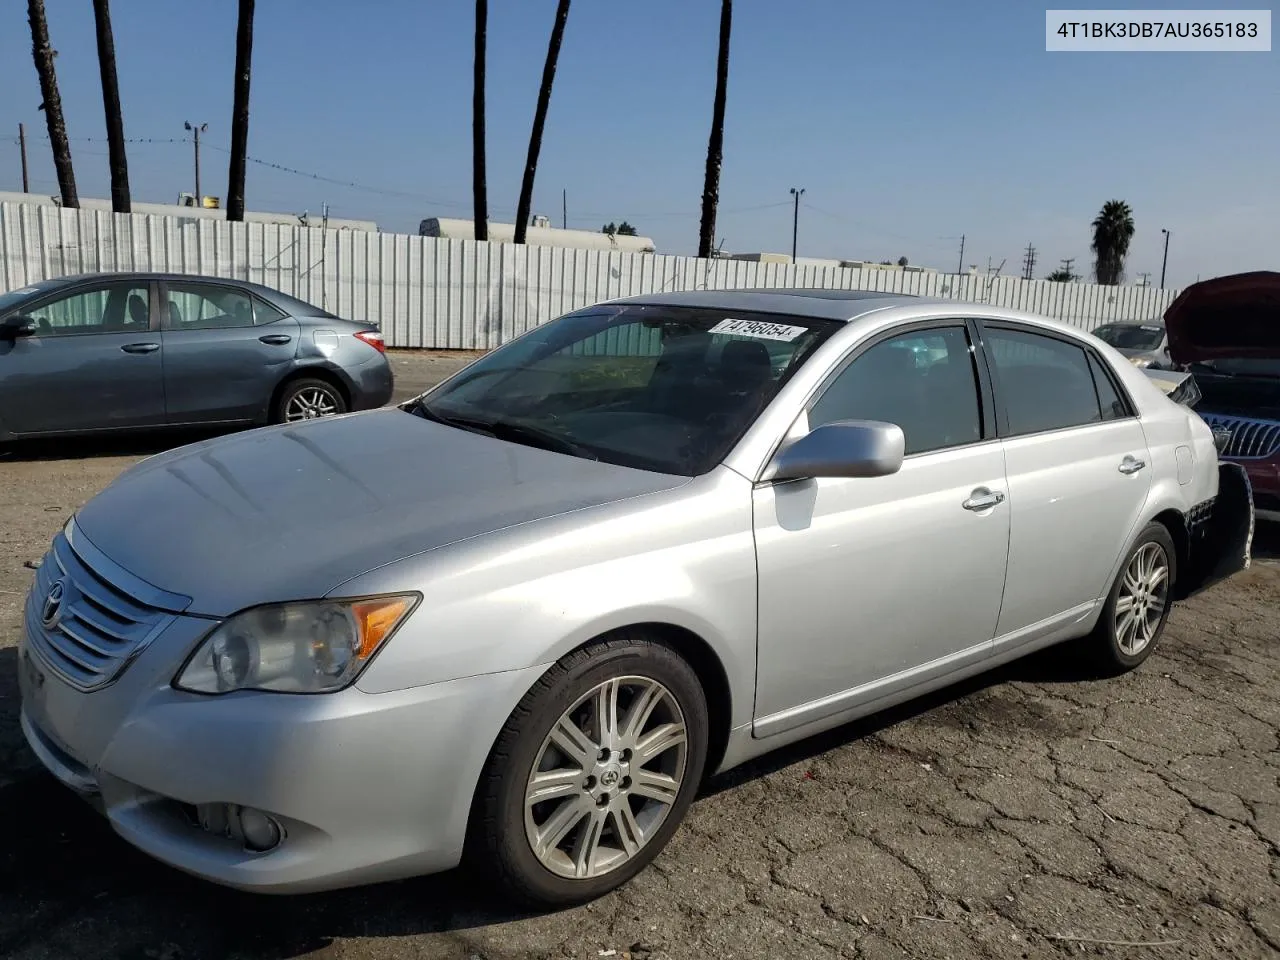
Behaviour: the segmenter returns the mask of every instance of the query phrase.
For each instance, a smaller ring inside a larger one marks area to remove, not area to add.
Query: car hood
[[[439,424],[396,409],[383,410],[254,430],[180,448],[138,463],[85,505],[75,517],[77,532],[123,569],[163,590],[193,598],[187,612],[220,617],[264,602],[321,597],[352,577],[411,555],[529,521],[676,487],[688,479],[617,466],[511,443]]]
[[[1219,359],[1250,358],[1280,359],[1280,272],[1258,271],[1214,278],[1196,283],[1186,288],[1167,309],[1164,315],[1171,359],[1180,365]]]

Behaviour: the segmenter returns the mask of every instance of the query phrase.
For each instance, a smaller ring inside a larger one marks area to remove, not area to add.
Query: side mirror
[[[776,455],[764,478],[775,481],[824,477],[868,478],[889,475],[899,471],[904,460],[905,438],[902,429],[897,425],[879,421],[847,420],[824,424],[784,447]]]
[[[12,315],[0,323],[0,339],[14,340],[18,338],[33,336],[36,332],[36,323],[31,317],[20,315]]]

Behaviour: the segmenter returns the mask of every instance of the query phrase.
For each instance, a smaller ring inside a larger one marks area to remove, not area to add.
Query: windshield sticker
[[[709,332],[713,334],[718,333],[772,340],[790,342],[807,331],[806,327],[759,321],[742,320],[733,318],[726,318],[714,326]]]

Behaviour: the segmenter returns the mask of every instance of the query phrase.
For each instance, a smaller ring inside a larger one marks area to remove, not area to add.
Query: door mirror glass
[[[13,340],[22,337],[33,336],[36,332],[36,323],[33,318],[23,315],[12,315],[0,323],[0,338]]]
[[[905,434],[899,425],[879,421],[845,420],[825,423],[782,448],[776,456],[764,479],[771,480],[786,480],[825,477],[842,477],[865,478],[889,475],[900,471],[905,451]]]

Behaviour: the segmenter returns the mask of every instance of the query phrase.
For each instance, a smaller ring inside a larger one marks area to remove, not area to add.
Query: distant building
[[[911,273],[938,273],[935,268],[910,265],[903,267],[896,264],[884,264],[870,261],[801,257],[797,257],[794,262],[799,265],[806,265],[871,270],[887,270]],[[788,264],[793,262],[792,258],[789,254],[762,252],[727,254],[726,258],[750,262]]]
[[[219,198],[206,196],[198,206],[192,194],[180,194],[178,204],[161,204],[133,201],[130,208],[133,213],[177,217],[188,220],[195,219],[226,220],[226,210],[219,208]],[[301,214],[246,211],[243,220],[252,223],[273,223],[281,225],[319,227],[325,222],[329,229],[378,233],[377,222],[329,217],[326,222],[321,216],[305,212]],[[28,193],[0,192],[0,202],[17,203],[47,207],[61,207],[60,197]],[[79,197],[79,206],[83,210],[112,212],[112,201],[95,198]]]
[[[526,229],[526,245],[551,247],[644,253],[656,253],[654,241],[647,237],[606,234],[602,232],[563,229],[551,227],[546,217],[533,217],[533,224]],[[449,239],[475,240],[475,221],[470,219],[442,218],[430,218],[420,221],[419,236]],[[489,221],[488,226],[488,241],[492,243],[513,243],[516,225]]]

